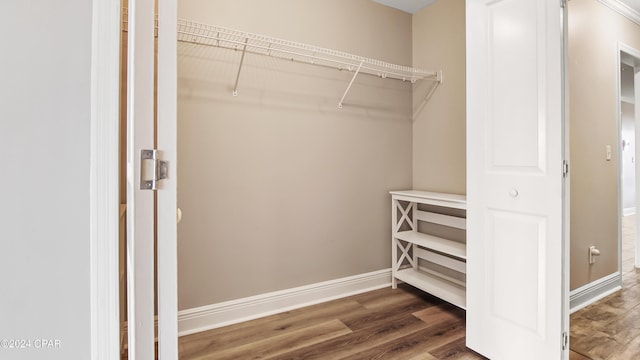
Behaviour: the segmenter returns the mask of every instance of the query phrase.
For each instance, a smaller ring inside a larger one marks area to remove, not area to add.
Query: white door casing
[[[636,151],[633,153],[634,159],[635,197],[634,199],[636,214],[640,211],[640,168],[637,164],[640,153],[640,146],[637,145],[640,138],[640,106],[636,105],[640,103],[640,66],[637,64],[640,63],[640,50],[634,48],[626,44],[618,42],[618,55],[620,58],[622,52],[634,58],[633,70],[634,74],[633,87],[634,109],[635,128],[632,148]],[[640,269],[640,230],[635,233],[635,253],[634,266]],[[618,268],[621,271],[622,248],[621,239],[619,239],[618,248],[618,257],[619,261]],[[636,215],[635,221],[636,229],[640,229],[640,216]],[[620,73],[618,73],[618,83],[621,84]],[[622,116],[621,109],[618,109],[619,116]],[[621,91],[621,85],[619,85],[617,90]],[[621,99],[621,94],[619,93],[617,98]],[[621,124],[621,118],[618,123]]]
[[[638,166],[638,162],[640,151],[640,146],[638,142],[640,139],[640,70],[637,65],[634,69],[634,96],[635,104],[634,108],[635,126],[635,183],[636,223],[635,221],[636,229],[640,229],[640,203],[640,167]],[[635,257],[634,264],[635,268],[640,268],[640,231],[636,230],[635,237]],[[635,50],[631,54],[637,58],[635,59],[640,59],[640,52]],[[619,248],[621,251],[621,244],[619,244]],[[619,254],[619,259],[621,259],[621,254]],[[621,269],[621,263],[618,268]]]
[[[562,170],[563,150],[563,78],[562,63],[563,49],[562,11],[559,0],[467,0],[467,270],[467,346],[493,360],[510,359],[558,359],[562,358],[563,308],[563,180]]]

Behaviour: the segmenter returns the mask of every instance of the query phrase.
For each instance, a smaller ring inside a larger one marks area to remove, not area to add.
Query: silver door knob
[[[514,198],[518,196],[519,194],[518,190],[514,188],[509,191],[509,195]]]

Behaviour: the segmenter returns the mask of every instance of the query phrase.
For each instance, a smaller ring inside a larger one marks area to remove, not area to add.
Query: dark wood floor
[[[640,359],[640,305],[640,274],[634,266],[634,252],[635,216],[623,217],[622,224],[622,256],[623,290],[611,295],[572,314],[570,320],[571,332],[570,347],[574,352],[582,355],[584,357],[575,357],[575,360],[619,360]]]
[[[436,298],[407,286],[401,286],[398,290],[383,289],[234,325],[179,338],[179,352],[181,360],[202,359],[400,359],[423,360],[486,359],[465,348],[465,312]],[[634,217],[626,217],[623,222],[623,290],[585,308],[571,315],[570,360],[619,360],[640,359],[640,278],[640,274],[633,266],[633,251]]]
[[[486,359],[465,348],[465,312],[445,302],[407,286],[401,286],[395,290],[387,288],[226,327],[179,338],[180,359],[333,359],[396,359],[427,360],[444,359],[451,360],[474,359]]]

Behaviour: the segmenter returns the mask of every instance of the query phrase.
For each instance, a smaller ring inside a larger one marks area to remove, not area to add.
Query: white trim
[[[177,31],[177,0],[164,0],[158,2],[158,63],[157,94],[158,98],[157,109],[157,145],[161,152],[162,159],[170,163],[170,177],[163,181],[162,188],[157,194],[157,258],[158,346],[158,355],[160,360],[171,359],[178,359],[178,306],[177,273],[178,269],[177,260],[177,224],[176,216],[177,202]]]
[[[97,1],[93,0],[92,27],[91,94],[90,143],[90,300],[91,326],[91,359],[119,359],[119,293],[118,263],[119,209],[118,182],[119,108],[120,0]]]
[[[563,228],[562,245],[562,266],[563,270],[562,279],[562,329],[563,335],[570,334],[570,243],[571,236],[570,229],[571,199],[570,195],[571,173],[569,170],[563,178],[562,186],[563,192],[563,215],[562,224]],[[568,47],[569,43],[568,38],[568,7],[565,1],[561,11],[562,15],[562,108],[563,153],[562,157],[564,164],[570,164],[571,160],[570,155],[569,102],[569,85],[568,56]],[[561,360],[569,360],[570,356],[570,352],[567,346],[563,346]]]
[[[640,60],[640,51],[624,43],[619,41],[617,45],[617,55],[618,64],[622,63],[622,54],[623,52],[636,60]],[[617,90],[618,102],[617,100],[618,136],[621,136],[622,119],[620,102],[621,98],[621,75],[618,67],[616,67]],[[636,266],[640,263],[640,232],[636,231],[634,238],[635,249],[634,254],[634,262]],[[636,103],[640,103],[640,81],[639,76],[637,73],[634,77],[634,99]],[[622,240],[621,231],[618,232],[618,271],[622,272]],[[635,185],[636,189],[640,189],[640,168],[636,163],[635,170]],[[635,122],[635,128],[640,130],[640,110],[636,105],[634,114]],[[631,209],[635,210],[640,202],[640,193],[636,192],[634,202],[635,206]],[[622,189],[621,171],[618,171],[617,175],[619,179],[619,188]],[[637,217],[635,221],[636,229],[640,229],[640,217]],[[635,130],[635,137],[634,142],[640,140],[640,132]],[[622,210],[624,216],[631,215],[628,208]],[[640,153],[640,147],[636,147],[635,152],[636,159]],[[619,216],[618,229],[622,229],[622,220]],[[622,198],[619,194],[619,201],[622,205]],[[618,143],[621,147],[621,142],[618,137]],[[630,64],[636,68],[635,64]]]
[[[571,291],[570,298],[570,312],[573,313],[601,299],[622,289],[622,276],[620,272],[616,272]]]
[[[634,206],[635,207],[624,208],[623,211],[623,216],[627,216],[634,215],[636,212],[636,207]]]
[[[640,26],[640,13],[627,5],[618,0],[598,0],[599,2],[622,15]]]
[[[391,268],[367,273],[308,285],[219,303],[180,311],[178,313],[178,335],[182,336],[233,324],[303,307],[341,298],[369,291],[391,286]]]
[[[130,0],[128,4],[128,13],[127,85],[127,243],[126,247],[127,255],[128,349],[129,357],[133,359],[151,359],[155,358],[154,331],[155,282],[154,269],[155,194],[151,191],[141,189],[140,182],[143,167],[140,154],[142,149],[152,149],[156,146],[154,140],[155,126],[154,122],[155,26],[155,0]]]

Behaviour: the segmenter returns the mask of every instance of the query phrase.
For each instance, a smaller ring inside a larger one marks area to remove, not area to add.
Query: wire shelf
[[[311,64],[332,67],[341,70],[356,71],[384,78],[390,78],[414,83],[418,80],[427,80],[440,82],[441,76],[440,72],[427,71],[410,67],[398,65],[347,53],[295,42],[210,25],[182,19],[178,19],[178,41],[196,44],[244,51],[245,52]]]

